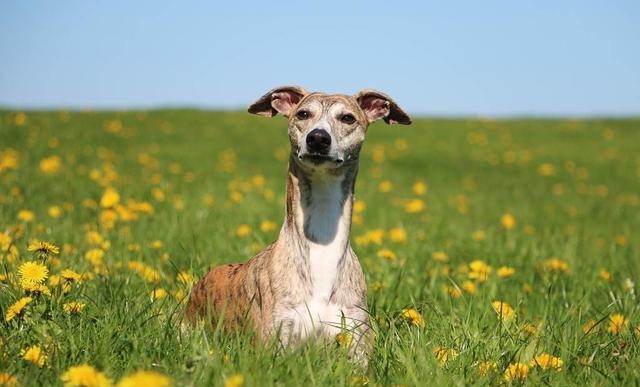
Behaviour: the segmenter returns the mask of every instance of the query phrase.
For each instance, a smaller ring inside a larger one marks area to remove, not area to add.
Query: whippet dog
[[[194,285],[186,310],[187,321],[193,322],[204,317],[222,325],[227,330],[248,324],[262,341],[276,336],[284,346],[289,346],[311,337],[334,337],[343,332],[351,338],[349,352],[354,361],[366,364],[371,345],[364,274],[349,241],[355,185],[360,152],[368,125],[381,118],[388,124],[411,124],[411,118],[387,95],[373,90],[363,90],[354,96],[325,94],[317,92],[309,93],[300,87],[288,86],[271,90],[248,108],[249,113],[270,117],[280,113],[288,118],[288,133],[291,145],[287,177],[285,219],[277,240],[245,263],[227,264],[213,269]]]

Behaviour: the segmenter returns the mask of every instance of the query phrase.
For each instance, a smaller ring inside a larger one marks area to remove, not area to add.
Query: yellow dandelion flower
[[[22,210],[18,212],[17,216],[18,220],[19,220],[26,223],[28,222],[32,222],[35,218],[35,216],[33,212],[29,210]]]
[[[153,250],[158,250],[163,248],[164,244],[161,240],[154,240],[150,242],[150,248],[155,249]]]
[[[412,308],[402,309],[402,314],[406,321],[407,321],[416,326],[421,328],[425,327],[426,324],[423,318],[419,312],[415,309]]]
[[[42,241],[34,241],[27,246],[27,251],[32,252],[41,253],[39,254],[55,255],[59,254],[60,250],[59,247],[51,243]]]
[[[107,187],[103,193],[100,202],[100,206],[103,208],[112,208],[116,206],[116,205],[120,203],[120,195],[115,189],[111,187]]]
[[[353,339],[353,335],[347,332],[341,332],[336,335],[335,340],[337,344],[341,347],[346,348],[350,346]]]
[[[354,201],[353,206],[353,213],[356,214],[360,214],[365,211],[366,207],[367,207],[365,202],[363,200],[359,199],[358,199]]]
[[[530,364],[533,367],[537,366],[544,370],[551,369],[555,370],[556,372],[560,372],[564,363],[562,359],[558,357],[551,355],[547,353],[543,353],[534,357]]]
[[[63,304],[63,310],[67,313],[72,315],[76,315],[82,312],[86,305],[85,303],[77,302],[68,302]]]
[[[524,380],[528,376],[529,368],[526,364],[517,362],[509,364],[505,371],[504,370],[503,379],[508,382],[513,381],[520,381]]]
[[[95,248],[87,251],[84,255],[85,259],[90,262],[93,266],[98,266],[102,265],[103,262],[103,258],[105,254],[105,251],[99,248]]]
[[[195,277],[190,273],[185,271],[182,271],[178,273],[176,277],[177,281],[183,284],[188,286],[192,285],[195,281]]]
[[[153,290],[152,289],[150,296],[152,301],[162,299],[166,297],[167,295],[167,291],[163,288],[157,288]]]
[[[406,202],[404,208],[405,212],[410,214],[414,214],[419,213],[425,210],[426,206],[426,203],[421,199],[413,199]]]
[[[108,378],[101,372],[100,372],[92,366],[87,364],[71,367],[59,377],[66,387],[112,387],[112,380]]]
[[[39,345],[34,345],[22,350],[20,354],[24,360],[31,362],[37,365],[41,368],[43,367],[48,357]]]
[[[381,182],[380,182],[378,186],[378,188],[379,192],[383,193],[387,193],[392,191],[393,187],[393,185],[391,181],[385,180]]]
[[[462,283],[461,288],[466,292],[471,295],[476,294],[478,289],[476,284],[474,282],[467,280]]]
[[[428,190],[428,188],[427,184],[423,181],[417,181],[413,184],[412,188],[412,192],[416,195],[421,196],[426,194]]]
[[[50,296],[51,292],[49,288],[45,285],[41,283],[29,281],[21,281],[21,286],[26,293],[27,294],[32,296],[36,296],[43,295]]]
[[[556,169],[553,163],[544,163],[538,166],[538,171],[539,175],[547,177],[550,176],[554,176],[556,173]]]
[[[20,153],[13,149],[9,148],[0,152],[0,173],[7,170],[16,170],[20,163],[19,161]]]
[[[239,237],[246,237],[250,235],[252,231],[251,227],[249,225],[245,224],[241,224],[236,230],[236,235]]]
[[[530,323],[525,323],[522,327],[522,332],[523,332],[530,336],[535,336],[537,333],[540,325],[538,323],[538,325]]]
[[[47,212],[50,217],[56,219],[60,218],[63,214],[63,211],[61,207],[56,205],[49,207]]]
[[[278,225],[274,222],[269,220],[263,220],[260,225],[260,229],[263,233],[267,233],[275,230],[277,226]]]
[[[601,269],[599,273],[599,275],[602,280],[606,282],[611,282],[612,280],[612,276],[610,272],[604,269]]]
[[[583,333],[586,335],[593,333],[595,333],[599,331],[599,326],[597,321],[592,319],[583,324],[582,329]]]
[[[7,387],[17,387],[18,385],[18,381],[16,377],[8,373],[0,372],[0,386]]]
[[[52,155],[54,156],[47,157],[41,160],[39,164],[39,168],[42,173],[50,175],[55,175],[59,173],[61,168],[62,163],[62,159],[56,155]]]
[[[516,220],[514,216],[509,213],[505,213],[507,214],[503,214],[500,220],[501,226],[506,230],[510,230],[516,227]]]
[[[398,243],[402,243],[406,241],[407,239],[407,233],[405,229],[401,227],[394,227],[389,230],[389,239],[393,242]]]
[[[380,258],[386,259],[388,261],[395,261],[397,258],[396,254],[391,250],[386,248],[382,249],[377,252],[377,256]]]
[[[20,276],[21,283],[43,283],[48,276],[48,269],[45,265],[32,261],[23,263],[18,269],[18,272]]]
[[[508,303],[500,301],[494,301],[490,304],[498,316],[500,320],[507,321],[511,321],[515,319],[516,315],[515,311]]]
[[[9,307],[5,316],[5,321],[10,322],[13,318],[21,316],[24,312],[25,308],[33,299],[30,297],[24,297],[17,301]]]
[[[65,280],[65,281],[70,282],[82,283],[82,276],[78,273],[72,270],[68,269],[64,269],[60,274],[60,277]]]
[[[494,361],[482,361],[478,363],[477,362],[477,366],[478,374],[481,376],[485,376],[487,375],[496,369],[498,364]]]
[[[498,268],[496,272],[496,273],[499,278],[506,279],[512,277],[515,272],[515,269],[511,267],[505,266],[501,266],[503,267]]]
[[[617,313],[609,316],[609,322],[608,331],[613,334],[617,335],[624,329],[626,328],[629,323],[628,319],[622,314]]]
[[[569,266],[567,262],[561,259],[553,257],[543,262],[543,268],[547,271],[553,273],[566,273],[570,271]]]
[[[223,383],[224,387],[241,387],[244,383],[244,376],[241,374],[234,374],[225,378]]]
[[[455,349],[438,346],[433,349],[434,356],[435,355],[438,362],[439,366],[444,366],[448,362],[458,357],[458,353]]]
[[[487,263],[482,260],[475,260],[469,263],[469,267],[468,278],[474,280],[481,282],[483,282],[487,280],[492,269]]]
[[[448,255],[443,251],[436,251],[432,253],[432,258],[437,261],[440,262],[447,262],[449,259]]]
[[[138,371],[121,379],[116,386],[119,387],[171,387],[172,385],[171,379],[167,376],[161,373],[153,371]]]
[[[445,286],[445,292],[454,298],[459,298],[462,296],[462,292],[458,286]]]

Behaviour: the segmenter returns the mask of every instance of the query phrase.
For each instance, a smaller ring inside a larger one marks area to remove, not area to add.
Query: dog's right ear
[[[259,115],[269,117],[274,117],[278,112],[288,117],[292,110],[307,93],[303,88],[296,86],[284,86],[272,90],[261,97],[248,108],[248,112]]]

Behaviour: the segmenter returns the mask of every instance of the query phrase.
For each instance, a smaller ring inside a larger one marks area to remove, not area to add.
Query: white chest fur
[[[312,287],[310,296],[301,303],[286,312],[286,318],[293,323],[293,328],[296,333],[303,337],[316,332],[338,333],[344,322],[344,313],[343,306],[331,301],[331,296],[335,286],[340,261],[344,258],[348,246],[350,209],[351,203],[346,201],[341,179],[324,184],[314,184],[310,194],[309,205],[303,210],[305,234],[307,237],[309,269]]]

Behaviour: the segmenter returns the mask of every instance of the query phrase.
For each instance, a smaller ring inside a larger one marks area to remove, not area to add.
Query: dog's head
[[[251,113],[271,117],[279,113],[289,118],[288,131],[294,158],[303,166],[315,169],[320,168],[339,168],[357,160],[369,124],[381,118],[388,124],[411,124],[411,119],[391,98],[384,94],[373,90],[363,90],[354,96],[342,95],[329,95],[317,92],[309,93],[298,86],[286,86],[271,90],[260,98],[247,109]]]

